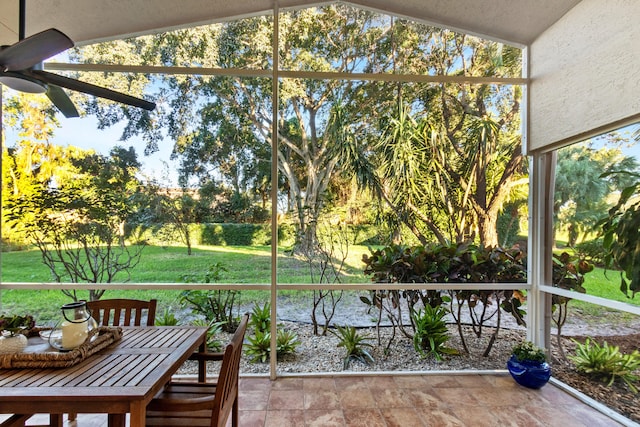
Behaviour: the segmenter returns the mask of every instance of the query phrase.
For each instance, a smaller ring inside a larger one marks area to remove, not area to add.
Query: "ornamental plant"
[[[247,342],[245,345],[245,353],[249,358],[252,363],[266,363],[270,354],[271,333],[267,331],[256,330],[254,334],[247,337]],[[277,357],[281,357],[285,355],[295,353],[297,346],[301,343],[298,338],[297,334],[293,332],[281,329],[277,331],[276,342],[276,353]]]
[[[31,329],[35,326],[35,322],[33,316],[29,315],[22,316],[12,315],[14,316],[4,315],[0,315],[0,333],[7,331],[10,337],[23,330],[27,330]]]
[[[443,360],[443,355],[448,354],[458,354],[457,350],[446,347],[445,343],[450,339],[445,319],[447,312],[446,308],[441,306],[433,307],[427,305],[424,310],[419,310],[412,313],[412,319],[416,326],[416,331],[413,338],[414,347],[421,356],[425,357],[431,354],[439,361]]]
[[[532,362],[543,363],[547,361],[545,350],[537,346],[529,341],[525,341],[514,346],[512,350],[512,354],[518,362]]]
[[[445,303],[449,304],[449,310],[456,324],[464,352],[469,353],[463,330],[463,311],[469,315],[473,332],[481,339],[484,326],[493,318],[498,323],[483,354],[488,356],[500,328],[502,311],[513,316],[518,324],[525,326],[523,304],[525,297],[520,291],[492,289],[491,283],[510,282],[515,283],[526,282],[526,262],[524,252],[516,247],[508,249],[483,247],[468,242],[444,245],[408,246],[393,245],[371,252],[371,256],[363,255],[364,275],[370,275],[375,283],[479,283],[478,289],[454,290],[444,292],[436,290],[372,290],[369,297],[361,296],[361,301],[377,311],[378,325],[383,318],[387,318],[406,338],[413,339],[415,332],[415,322],[406,325],[405,313],[412,313],[425,306],[437,307]]]
[[[577,370],[586,374],[591,375],[606,381],[608,386],[611,386],[616,379],[620,379],[625,382],[631,391],[637,394],[638,390],[633,383],[638,381],[640,377],[634,373],[640,371],[640,352],[636,350],[629,354],[620,352],[619,346],[610,346],[605,340],[602,345],[587,338],[583,344],[573,340],[576,345],[575,355],[568,358],[574,362]]]
[[[351,360],[358,360],[366,364],[375,362],[372,356],[366,348],[369,347],[369,348],[374,347],[369,343],[367,341],[372,339],[367,336],[363,336],[358,333],[355,327],[351,326],[346,326],[342,327],[336,324],[336,332],[330,331],[333,334],[339,339],[338,347],[342,347],[346,350],[346,354],[343,360],[343,368],[344,370],[348,369]]]

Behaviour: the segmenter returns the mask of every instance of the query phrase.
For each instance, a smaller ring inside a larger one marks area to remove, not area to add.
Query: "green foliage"
[[[143,246],[127,246],[123,225],[132,218],[138,208],[139,182],[135,176],[140,167],[135,150],[115,146],[107,157],[91,152],[79,152],[67,159],[64,168],[49,175],[47,180],[32,184],[28,190],[8,202],[3,208],[3,216],[14,231],[22,233],[28,242],[37,246],[55,282],[94,283],[112,283],[118,275],[120,282],[126,282],[131,269],[138,263]],[[105,290],[90,290],[90,300],[99,299]],[[54,168],[49,159],[42,158],[40,168]],[[77,301],[77,296],[74,290],[62,290],[65,294]],[[56,186],[49,185],[54,178]]]
[[[414,348],[424,357],[430,354],[434,356],[437,360],[442,360],[444,354],[458,354],[454,349],[445,347],[445,343],[449,340],[449,333],[444,319],[447,314],[447,309],[441,306],[435,308],[428,305],[422,310],[412,312],[412,319],[415,325],[415,333],[413,339]]]
[[[383,192],[397,224],[403,223],[423,236],[446,234],[450,227],[466,226],[456,234],[466,237],[478,230],[491,229],[491,223],[478,227],[478,219],[496,217],[485,213],[498,212],[509,192],[497,190],[499,185],[509,188],[517,184],[526,166],[520,150],[519,117],[522,89],[481,85],[476,86],[405,84],[352,81],[336,86],[335,81],[319,79],[286,79],[280,88],[284,107],[278,147],[282,178],[278,189],[287,189],[295,203],[294,210],[299,234],[313,234],[315,222],[337,176],[354,177],[358,184]],[[269,167],[269,129],[272,95],[267,79],[250,79],[241,82],[224,75],[202,81],[169,74],[158,77],[163,81],[149,86],[150,96],[165,96],[172,104],[151,123],[135,115],[124,114],[100,100],[89,109],[104,124],[128,119],[126,135],[142,132],[151,148],[165,132],[159,127],[168,126],[176,145],[174,153],[182,159],[180,182],[210,180],[210,170],[216,170],[220,181],[233,184],[233,194],[221,208],[225,214],[246,216],[246,206],[238,189],[247,188],[265,200],[270,192]],[[339,3],[321,7],[282,12],[281,19],[288,24],[282,34],[282,68],[340,73],[362,68],[387,73],[391,64],[401,64],[404,75],[435,75],[446,69],[452,74],[519,76],[521,68],[520,49],[435,28],[407,20],[392,20],[394,27],[382,30],[380,22],[388,22],[390,17]],[[87,46],[76,52],[78,62],[114,63],[113,55],[143,57],[146,64],[166,66],[192,64],[217,68],[239,68],[270,62],[272,21],[263,16],[197,28],[186,29],[94,47]],[[133,76],[134,91],[149,83],[144,75]],[[387,146],[370,156],[379,141]],[[378,177],[376,171],[389,169],[388,176]],[[211,128],[216,130],[216,143],[212,143]],[[435,213],[440,208],[451,211],[444,215]],[[91,75],[92,79],[112,79]],[[300,236],[311,242],[315,237]]]
[[[216,245],[263,245],[270,244],[270,229],[268,225],[258,224],[222,223],[207,223],[202,225],[201,240],[201,244]]]
[[[576,369],[587,374],[595,376],[604,379],[610,387],[617,378],[625,382],[635,394],[637,390],[633,383],[638,381],[639,377],[634,372],[640,371],[640,352],[636,349],[630,354],[624,354],[619,351],[619,347],[615,346],[609,346],[605,340],[602,345],[587,338],[583,344],[573,340],[576,344],[576,355],[568,357],[576,364]]]
[[[295,353],[297,346],[301,344],[297,336],[294,332],[282,329],[279,329],[277,335],[276,340],[277,356],[280,357],[289,354]]]
[[[270,332],[265,332],[258,330],[256,330],[253,335],[247,337],[248,342],[245,346],[245,353],[249,358],[252,363],[264,363],[268,360],[270,352]]]
[[[223,273],[228,271],[226,267],[220,262],[215,262],[217,263],[210,264],[207,269],[202,275],[196,274],[186,274],[182,276],[183,281],[187,283],[213,283],[218,282],[223,278]]]
[[[372,281],[379,283],[458,283],[481,282],[489,283],[498,282],[526,282],[526,274],[524,253],[518,249],[487,248],[465,243],[458,244],[421,246],[408,247],[400,245],[391,245],[378,250],[372,251],[371,256],[363,255],[363,262],[365,266],[365,274],[372,275]]]
[[[400,245],[393,245],[373,251],[370,256],[363,255],[364,273],[372,276],[373,281],[379,283],[486,283],[506,282],[517,283],[526,281],[526,262],[524,253],[518,249],[486,248],[466,243],[459,244],[420,246],[409,247]],[[511,314],[519,324],[524,324],[524,311],[521,307],[525,297],[519,291],[495,291],[489,286],[475,290],[451,291],[448,296],[438,291],[396,290],[371,292],[371,298],[361,297],[363,302],[379,310],[379,320],[383,310],[408,338],[413,338],[404,328],[400,302],[404,300],[410,313],[415,311],[417,305],[436,307],[448,301],[452,308],[451,312],[458,325],[458,329],[464,348],[468,353],[462,332],[461,321],[461,308],[467,303],[471,315],[473,330],[480,337],[484,323],[500,309]],[[488,355],[494,340],[491,340],[484,354]],[[457,310],[453,311],[453,302],[457,302]],[[494,306],[493,310],[486,310],[490,306]]]
[[[525,341],[516,345],[512,349],[512,354],[518,362],[528,361],[541,363],[546,362],[546,355],[544,349],[539,348],[529,341]]]
[[[578,256],[564,252],[560,254],[553,254],[552,278],[554,287],[570,290],[581,293],[586,293],[584,286],[585,275],[593,270],[594,266]],[[571,298],[558,295],[552,295],[552,319],[557,327],[557,342],[561,354],[564,358],[564,351],[561,338],[562,328],[566,322],[568,311],[568,304]]]
[[[608,208],[607,197],[611,193],[622,190],[626,180],[610,174],[601,175],[603,171],[620,170],[635,170],[638,166],[637,161],[632,157],[625,157],[619,148],[610,148],[604,147],[597,150],[585,144],[576,144],[559,150],[556,171],[554,201],[554,221],[557,226],[562,227],[567,231],[569,246],[574,247],[578,241],[579,237],[587,235],[592,230],[599,219],[605,216]]]
[[[366,348],[367,347],[374,347],[365,341],[372,340],[372,338],[360,335],[354,326],[346,326],[342,327],[336,324],[336,332],[330,331],[333,334],[339,339],[338,347],[344,347],[346,354],[343,360],[343,369],[348,369],[351,360],[358,360],[366,364],[375,361]]]
[[[172,309],[170,308],[165,308],[161,316],[156,316],[155,325],[160,326],[175,326],[179,325],[179,321],[176,317]]]
[[[180,293],[180,301],[183,306],[189,308],[194,312],[200,314],[211,323],[220,323],[224,331],[232,333],[236,328],[238,324],[238,318],[233,315],[234,301],[241,291],[229,290],[209,290],[205,291],[197,290],[187,290]]]
[[[624,188],[616,205],[609,210],[607,217],[598,223],[603,233],[603,244],[607,252],[605,256],[605,262],[607,266],[614,266],[621,269],[621,280],[620,289],[626,296],[630,290],[632,299],[640,289],[640,174],[620,171],[601,175],[606,176],[613,174],[626,175],[636,180],[634,184]]]
[[[585,275],[594,270],[594,265],[576,255],[572,255],[567,252],[553,255],[553,273],[552,278],[553,282],[553,286],[582,293],[587,293],[583,286],[585,279]]]
[[[598,238],[579,243],[575,247],[575,252],[578,257],[592,263],[596,266],[603,267],[605,262],[604,259],[604,255],[606,251],[604,247],[602,238]]]
[[[260,362],[264,363],[268,358],[270,353],[270,348],[271,306],[269,302],[265,302],[262,307],[255,303],[250,317],[249,325],[253,328],[254,332],[248,339],[249,342],[246,347],[246,353],[250,357],[252,362]],[[276,339],[276,355],[279,357],[289,354],[295,353],[295,349],[300,343],[296,334],[290,331],[282,329],[278,329]]]
[[[269,302],[265,302],[263,306],[261,307],[256,303],[253,308],[250,318],[250,326],[254,328],[257,331],[263,332],[267,332],[270,330],[271,320],[271,306]]]
[[[208,349],[212,351],[220,351],[223,347],[223,342],[217,337],[223,330],[223,324],[219,322],[207,321],[203,319],[198,319],[193,322],[193,325],[198,326],[207,327],[207,335],[206,344]]]
[[[0,336],[2,336],[1,331],[8,331],[11,336],[18,332],[22,330],[26,330],[31,329],[35,326],[35,321],[32,315],[27,315],[23,316],[13,315],[0,315]]]
[[[436,275],[443,264],[439,264],[437,260],[430,259],[430,251],[423,246],[409,247],[401,245],[391,245],[371,252],[371,256],[364,254],[362,259],[365,266],[364,275],[372,275],[372,281],[378,283],[426,283],[430,275]],[[405,301],[409,312],[413,311],[416,304],[438,306],[445,300],[439,291],[431,290],[377,290],[370,292],[370,297],[361,296],[361,301],[373,308],[378,309],[378,319],[381,321],[383,312],[392,317],[394,322],[406,336],[410,336],[409,332],[405,332],[405,327],[400,302]]]
[[[266,331],[255,330],[253,335],[251,335],[247,338],[248,342],[245,346],[245,352],[249,357],[251,362],[256,363],[264,363],[268,360],[270,353],[270,332]],[[279,328],[276,339],[276,353],[277,357],[295,353],[295,349],[300,343],[296,334]]]

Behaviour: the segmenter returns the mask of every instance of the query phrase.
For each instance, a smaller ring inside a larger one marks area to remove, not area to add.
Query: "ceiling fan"
[[[62,88],[73,90],[151,111],[156,107],[155,103],[88,83],[44,71],[41,62],[74,46],[74,42],[62,32],[53,28],[41,32],[26,38],[24,36],[25,18],[25,0],[20,0],[19,17],[19,41],[13,45],[0,47],[0,83],[18,91],[32,93],[45,93],[54,105],[62,112],[65,117],[79,117],[78,111],[71,100]]]

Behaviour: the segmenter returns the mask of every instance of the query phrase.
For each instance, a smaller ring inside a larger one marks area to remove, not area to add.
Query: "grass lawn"
[[[241,284],[270,283],[271,257],[270,247],[204,246],[194,248],[191,256],[187,255],[185,247],[163,247],[149,246],[144,248],[140,262],[132,271],[129,280],[124,274],[115,280],[136,283],[186,283],[189,276],[192,283],[202,282],[210,266],[218,263],[227,270],[222,272],[220,283],[234,283]],[[39,314],[41,318],[57,317],[59,313],[59,307],[70,300],[58,290],[3,290],[0,294],[0,312],[16,312],[24,310]],[[28,251],[2,253],[2,281],[7,282],[24,282],[47,283],[52,279],[48,269],[43,263],[38,249]],[[629,300],[619,290],[619,273],[615,271],[606,271],[597,268],[586,276],[585,288],[589,294],[640,305],[640,296]],[[280,283],[311,283],[308,264],[302,260],[280,251],[278,261],[278,279]],[[138,290],[114,291],[106,292],[105,298],[122,297],[144,299],[156,298],[159,302],[158,316],[166,309],[178,309],[180,291]],[[369,283],[370,279],[362,274],[362,255],[370,252],[365,246],[351,246],[344,271],[343,283]],[[265,302],[269,297],[265,291],[243,291],[238,303],[253,301]],[[597,311],[599,307],[572,300],[571,305],[586,311]],[[288,291],[292,298],[295,291]],[[79,298],[87,298],[81,292]]]
[[[116,277],[115,282],[150,283],[203,283],[205,275],[211,266],[219,263],[226,270],[221,272],[219,283],[246,284],[269,284],[271,279],[271,247],[225,246],[205,246],[193,248],[193,253],[189,257],[185,247],[168,247],[146,246],[143,251],[139,264],[132,269],[129,279],[124,273]],[[0,294],[0,312],[15,312],[26,311],[37,313],[38,319],[56,318],[59,314],[59,307],[71,300],[59,290],[2,290]],[[23,282],[46,283],[51,281],[51,275],[48,269],[42,262],[40,251],[36,250],[2,253],[2,281],[7,282]],[[172,290],[113,290],[106,293],[103,298],[115,298],[158,299],[158,317],[166,309],[175,310],[180,307],[180,291]],[[280,251],[278,257],[278,280],[282,283],[312,283],[309,272],[309,265],[302,260]],[[367,283],[370,279],[363,275],[362,255],[369,252],[368,248],[363,246],[350,246],[343,277],[343,283]],[[268,301],[269,293],[260,291],[242,291],[238,304],[256,301]],[[87,298],[88,291],[78,291],[79,298]],[[292,291],[283,291],[290,294],[296,294]]]

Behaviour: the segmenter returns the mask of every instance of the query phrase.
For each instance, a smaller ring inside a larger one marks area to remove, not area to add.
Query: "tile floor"
[[[267,378],[240,378],[240,427],[267,426],[271,427],[308,426],[328,427],[337,426],[364,426],[368,427],[387,426],[413,427],[426,426],[489,426],[592,427],[621,425],[615,421],[576,399],[551,383],[539,390],[530,390],[517,385],[507,374],[478,375],[429,374],[420,375],[335,376],[331,377],[287,377],[272,381]],[[65,422],[65,427],[106,427],[106,416],[80,414],[77,422]],[[29,424],[43,423],[39,416],[31,419]]]

